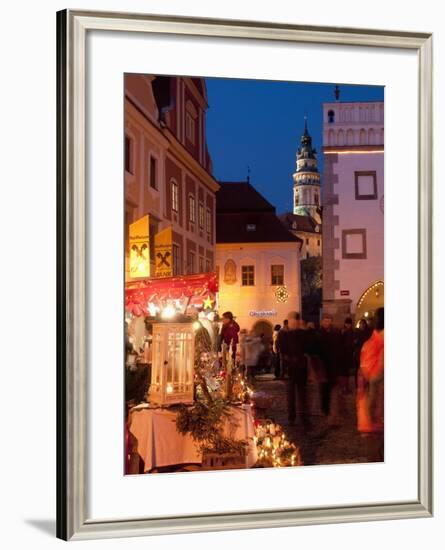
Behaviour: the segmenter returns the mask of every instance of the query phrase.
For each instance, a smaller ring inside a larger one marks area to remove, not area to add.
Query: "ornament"
[[[283,303],[287,302],[289,297],[289,293],[286,287],[287,286],[280,286],[276,288],[275,292],[275,296],[277,300],[277,302],[282,303]]]

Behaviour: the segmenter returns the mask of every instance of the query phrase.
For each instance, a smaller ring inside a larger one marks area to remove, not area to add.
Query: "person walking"
[[[362,318],[359,322],[359,325],[355,333],[354,344],[354,377],[356,386],[357,388],[357,378],[358,372],[360,365],[360,357],[362,348],[364,344],[370,337],[372,333],[372,330],[369,326],[366,319]]]
[[[272,339],[272,347],[273,357],[274,371],[275,379],[281,378],[281,363],[280,352],[278,342],[278,335],[281,329],[281,325],[276,324],[274,328]]]
[[[295,312],[290,312],[288,319],[288,330],[281,330],[278,335],[278,343],[280,351],[282,355],[283,366],[287,372],[287,398],[288,420],[290,425],[294,425],[296,420],[296,393],[302,422],[304,430],[309,429],[309,423],[307,405],[307,363],[305,355],[306,351],[306,345],[305,332],[301,327],[301,321],[299,313]]]
[[[339,375],[342,349],[341,333],[333,326],[333,317],[329,314],[324,314],[321,321],[320,338],[320,358],[323,364],[326,375],[326,381],[321,384],[321,408],[328,420],[328,424],[332,426],[338,425],[339,389],[337,384]]]
[[[354,348],[355,336],[353,326],[352,318],[348,317],[345,320],[343,328],[341,332],[342,340],[342,357],[339,370],[339,380],[340,390],[343,395],[351,393],[350,386],[350,376],[354,374]]]
[[[357,408],[358,430],[363,433],[372,432],[382,432],[384,424],[384,410],[383,406],[384,384],[384,307],[377,309],[375,316],[375,328],[370,338],[364,343],[361,351],[360,366],[358,375]]]
[[[262,345],[260,337],[256,335],[255,331],[251,330],[243,339],[243,344],[244,348],[243,353],[244,358],[246,367],[246,376],[248,381],[252,383],[255,378],[255,375],[260,355],[262,351]]]

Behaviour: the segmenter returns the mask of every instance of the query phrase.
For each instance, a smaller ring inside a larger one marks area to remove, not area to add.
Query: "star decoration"
[[[213,301],[210,296],[206,296],[208,297],[203,301],[203,309],[212,309],[212,305]]]

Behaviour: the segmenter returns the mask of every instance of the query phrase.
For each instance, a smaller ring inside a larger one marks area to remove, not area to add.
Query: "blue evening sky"
[[[322,174],[322,103],[334,101],[334,84],[325,84],[206,78],[209,107],[207,114],[207,141],[213,164],[214,175],[217,180],[245,180],[247,176],[247,167],[250,166],[250,181],[276,208],[278,213],[292,210],[292,175],[295,170],[296,152],[304,126],[304,115],[308,117],[308,128],[318,153],[319,169]],[[362,101],[383,100],[385,88],[378,86],[362,86],[340,85],[340,101]]]

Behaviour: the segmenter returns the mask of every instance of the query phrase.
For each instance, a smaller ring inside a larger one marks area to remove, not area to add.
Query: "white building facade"
[[[357,321],[363,317],[372,318],[375,309],[383,305],[384,290],[384,102],[337,102],[323,104],[323,134],[324,182],[322,199],[323,211],[323,312],[332,313],[337,324],[342,324],[346,316],[352,316]]]

